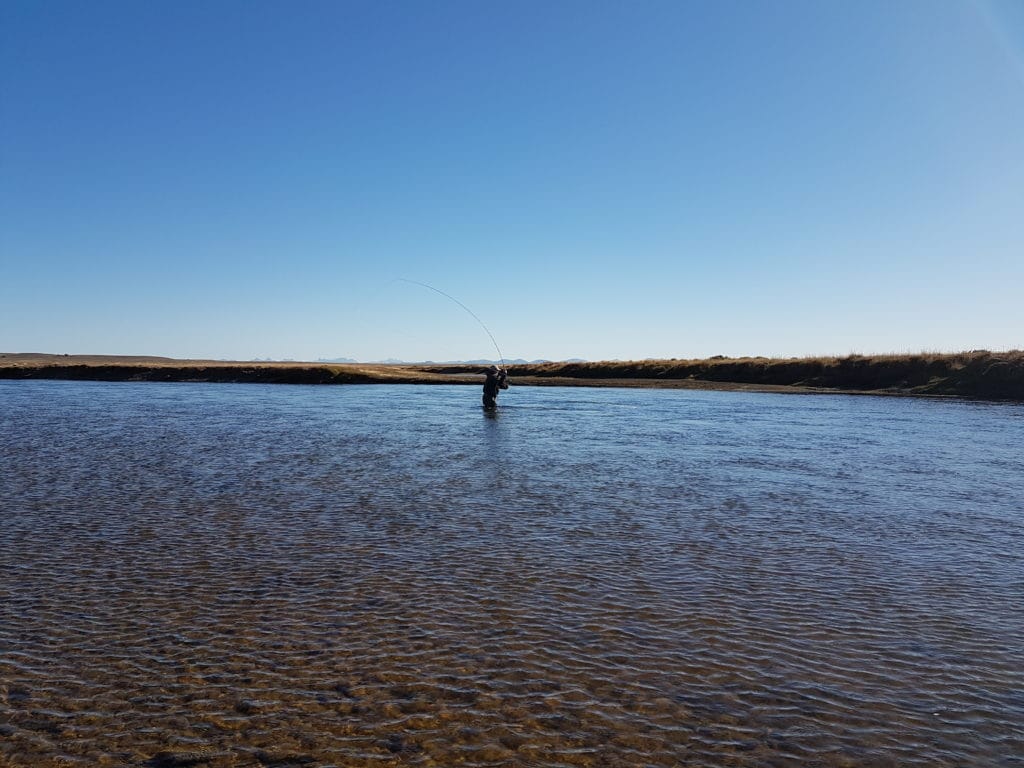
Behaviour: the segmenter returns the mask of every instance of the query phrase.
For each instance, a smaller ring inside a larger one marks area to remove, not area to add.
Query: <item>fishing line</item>
[[[505,368],[505,362],[500,349],[492,334],[484,323],[475,313],[459,300],[447,293],[437,288],[425,283],[414,280],[403,278],[396,278],[397,281],[405,282],[423,287],[433,291],[449,299],[454,302],[467,312],[477,321],[487,334],[494,345],[501,361],[502,368]]]

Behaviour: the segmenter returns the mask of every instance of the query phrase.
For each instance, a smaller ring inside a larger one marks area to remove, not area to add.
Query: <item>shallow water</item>
[[[906,399],[643,390],[512,388],[494,418],[482,414],[476,387],[195,385],[0,381],[0,766],[126,765],[511,766],[1020,766],[1024,752],[1024,408],[1020,406]]]

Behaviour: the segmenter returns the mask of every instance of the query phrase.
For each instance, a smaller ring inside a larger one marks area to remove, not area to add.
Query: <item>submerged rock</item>
[[[196,751],[175,752],[171,751],[160,751],[145,764],[150,768],[183,768],[202,764],[213,760],[221,755],[221,753]]]

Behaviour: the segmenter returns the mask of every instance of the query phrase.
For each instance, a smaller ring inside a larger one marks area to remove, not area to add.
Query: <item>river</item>
[[[0,394],[0,766],[433,766],[1021,766],[1024,745],[1024,406],[946,400],[630,389],[511,388],[490,417],[480,409],[478,386],[322,386],[1,381]]]

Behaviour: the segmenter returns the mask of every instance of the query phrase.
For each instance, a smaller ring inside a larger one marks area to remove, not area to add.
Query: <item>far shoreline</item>
[[[518,386],[560,386],[650,388],[787,393],[843,394],[959,398],[1024,402],[1024,351],[963,353],[794,358],[713,358],[701,360],[661,360],[509,364],[511,382]],[[441,384],[480,385],[487,366],[476,364],[379,364],[188,360],[141,356],[63,355],[32,353],[0,353],[0,379],[61,379],[65,380],[325,384]]]

